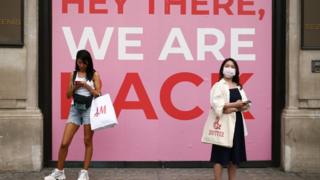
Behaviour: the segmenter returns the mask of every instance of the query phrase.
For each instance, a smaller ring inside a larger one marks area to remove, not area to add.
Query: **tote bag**
[[[90,114],[90,118],[91,128],[92,130],[96,130],[113,127],[118,124],[118,123],[114,109],[111,99],[109,94],[105,94],[105,95],[94,98],[91,105]]]
[[[204,126],[201,141],[204,143],[213,144],[225,147],[231,148],[233,145],[233,141],[235,125],[235,118],[231,117],[235,114],[223,114],[220,118],[215,115],[213,110],[210,110],[209,113],[208,117]]]

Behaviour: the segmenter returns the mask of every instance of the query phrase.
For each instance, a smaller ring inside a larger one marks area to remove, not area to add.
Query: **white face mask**
[[[235,76],[236,72],[237,71],[233,68],[229,67],[224,67],[223,70],[223,75],[227,78],[231,78]]]

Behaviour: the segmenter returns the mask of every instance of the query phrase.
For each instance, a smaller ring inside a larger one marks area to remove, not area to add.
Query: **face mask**
[[[229,67],[224,67],[223,70],[223,75],[228,78],[232,78],[234,75],[235,77],[236,71],[234,68]]]

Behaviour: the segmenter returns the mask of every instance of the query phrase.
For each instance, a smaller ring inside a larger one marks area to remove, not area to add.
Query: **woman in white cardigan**
[[[239,163],[243,162],[247,160],[246,155],[245,140],[244,136],[248,134],[247,133],[245,122],[243,117],[242,112],[248,109],[250,105],[250,101],[248,101],[239,80],[239,69],[238,65],[235,60],[231,58],[226,58],[223,62],[220,68],[219,74],[220,78],[219,82],[215,83],[211,90],[210,98],[210,102],[213,109],[215,113],[218,118],[222,116],[228,116],[233,117],[230,119],[235,121],[235,124],[233,140],[233,144],[232,148],[229,148],[216,145],[212,145],[211,162],[215,163],[214,164],[214,172],[215,180],[221,180],[222,174],[222,166],[227,166],[228,170],[228,174],[229,180],[234,180],[236,177],[236,169]]]

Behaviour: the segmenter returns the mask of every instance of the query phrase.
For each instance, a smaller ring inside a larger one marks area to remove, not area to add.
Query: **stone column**
[[[311,72],[311,59],[314,58],[320,59],[320,51],[315,51],[301,50],[300,46],[301,34],[301,23],[300,19],[301,13],[301,0],[287,0],[287,31],[286,74],[286,107],[283,112],[282,117],[281,129],[282,137],[282,158],[281,165],[285,171],[300,172],[318,172],[320,168],[320,92],[320,74],[315,74]]]
[[[43,120],[42,115],[38,107],[38,21],[38,0],[24,0],[24,46],[21,48],[0,48],[1,63],[0,70],[0,151],[0,170],[27,171],[37,171],[42,168],[43,146]]]

